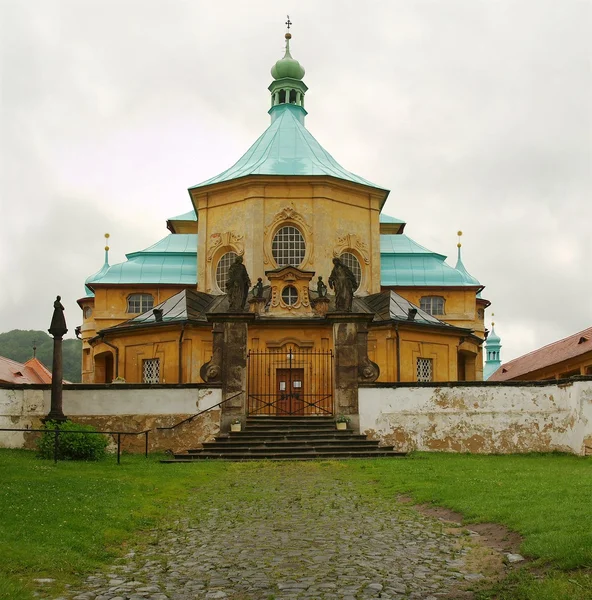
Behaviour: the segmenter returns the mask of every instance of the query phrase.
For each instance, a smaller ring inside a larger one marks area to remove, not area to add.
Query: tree
[[[43,331],[27,330],[13,330],[5,333],[0,333],[0,355],[18,362],[23,363],[33,357],[33,345],[37,347],[36,356],[47,368],[51,370],[53,359],[53,338]],[[81,366],[82,342],[77,339],[63,339],[63,375],[66,380],[76,383],[81,381]]]

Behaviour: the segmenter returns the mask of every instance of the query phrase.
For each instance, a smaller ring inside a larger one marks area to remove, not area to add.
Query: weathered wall
[[[220,409],[213,409],[188,423],[169,431],[157,431],[157,427],[171,426],[188,417],[217,404],[222,400],[221,389],[207,386],[151,386],[114,384],[109,386],[76,385],[64,386],[63,397],[63,411],[73,421],[92,425],[102,431],[144,431],[150,428],[149,441],[149,451],[170,449],[176,451],[199,446],[205,441],[211,440],[219,432],[220,418]],[[37,428],[41,426],[41,419],[50,411],[51,391],[48,386],[0,386],[0,428]],[[24,432],[0,432],[0,447],[18,448],[33,446],[35,435]],[[132,451],[144,451],[145,436],[122,436],[122,449]]]
[[[485,453],[508,453],[557,451],[585,454],[588,446],[592,451],[592,377],[583,380],[565,381],[557,383],[492,384],[419,384],[415,386],[377,385],[361,387],[359,397],[360,419],[360,431],[400,451],[416,450]]]

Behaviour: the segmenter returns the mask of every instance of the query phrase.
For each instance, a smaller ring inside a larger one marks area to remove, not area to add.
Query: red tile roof
[[[506,381],[570,359],[592,351],[592,327],[533,351],[504,364],[490,377],[487,381]]]
[[[52,382],[51,372],[36,358],[32,358],[23,364],[4,357],[0,357],[0,383],[29,384],[46,384]]]

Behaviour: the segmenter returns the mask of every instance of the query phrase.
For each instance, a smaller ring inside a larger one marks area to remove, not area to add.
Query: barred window
[[[127,313],[142,313],[152,309],[154,304],[152,295],[148,294],[131,294],[127,300]]]
[[[147,359],[143,360],[143,375],[142,379],[143,383],[160,383],[160,359],[155,358],[153,359]]]
[[[234,262],[238,255],[233,251],[225,253],[218,262],[216,269],[216,283],[221,292],[226,292],[226,286],[228,278],[228,274],[230,267]]]
[[[286,286],[282,291],[282,298],[285,304],[290,306],[295,304],[298,299],[298,292],[294,286]]]
[[[432,315],[444,315],[444,298],[439,296],[428,296],[420,298],[420,308],[424,311]]]
[[[359,287],[361,282],[362,274],[362,269],[359,261],[355,255],[346,251],[345,253],[341,254],[340,258],[343,263],[350,268],[354,275],[357,283],[357,287]]]
[[[416,367],[417,381],[426,382],[433,381],[433,359],[427,358],[417,357]]]
[[[303,236],[299,230],[293,226],[284,226],[279,229],[275,235],[272,242],[272,255],[278,267],[293,266],[297,267],[303,262],[306,248]]]

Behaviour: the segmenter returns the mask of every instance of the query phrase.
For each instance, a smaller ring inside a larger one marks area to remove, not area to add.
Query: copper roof
[[[592,327],[533,351],[527,354],[501,365],[498,369],[487,381],[504,381],[514,379],[518,377],[570,359],[592,351]]]
[[[32,358],[23,364],[4,357],[0,357],[0,383],[23,384],[47,384],[52,382],[51,372],[36,358]]]

